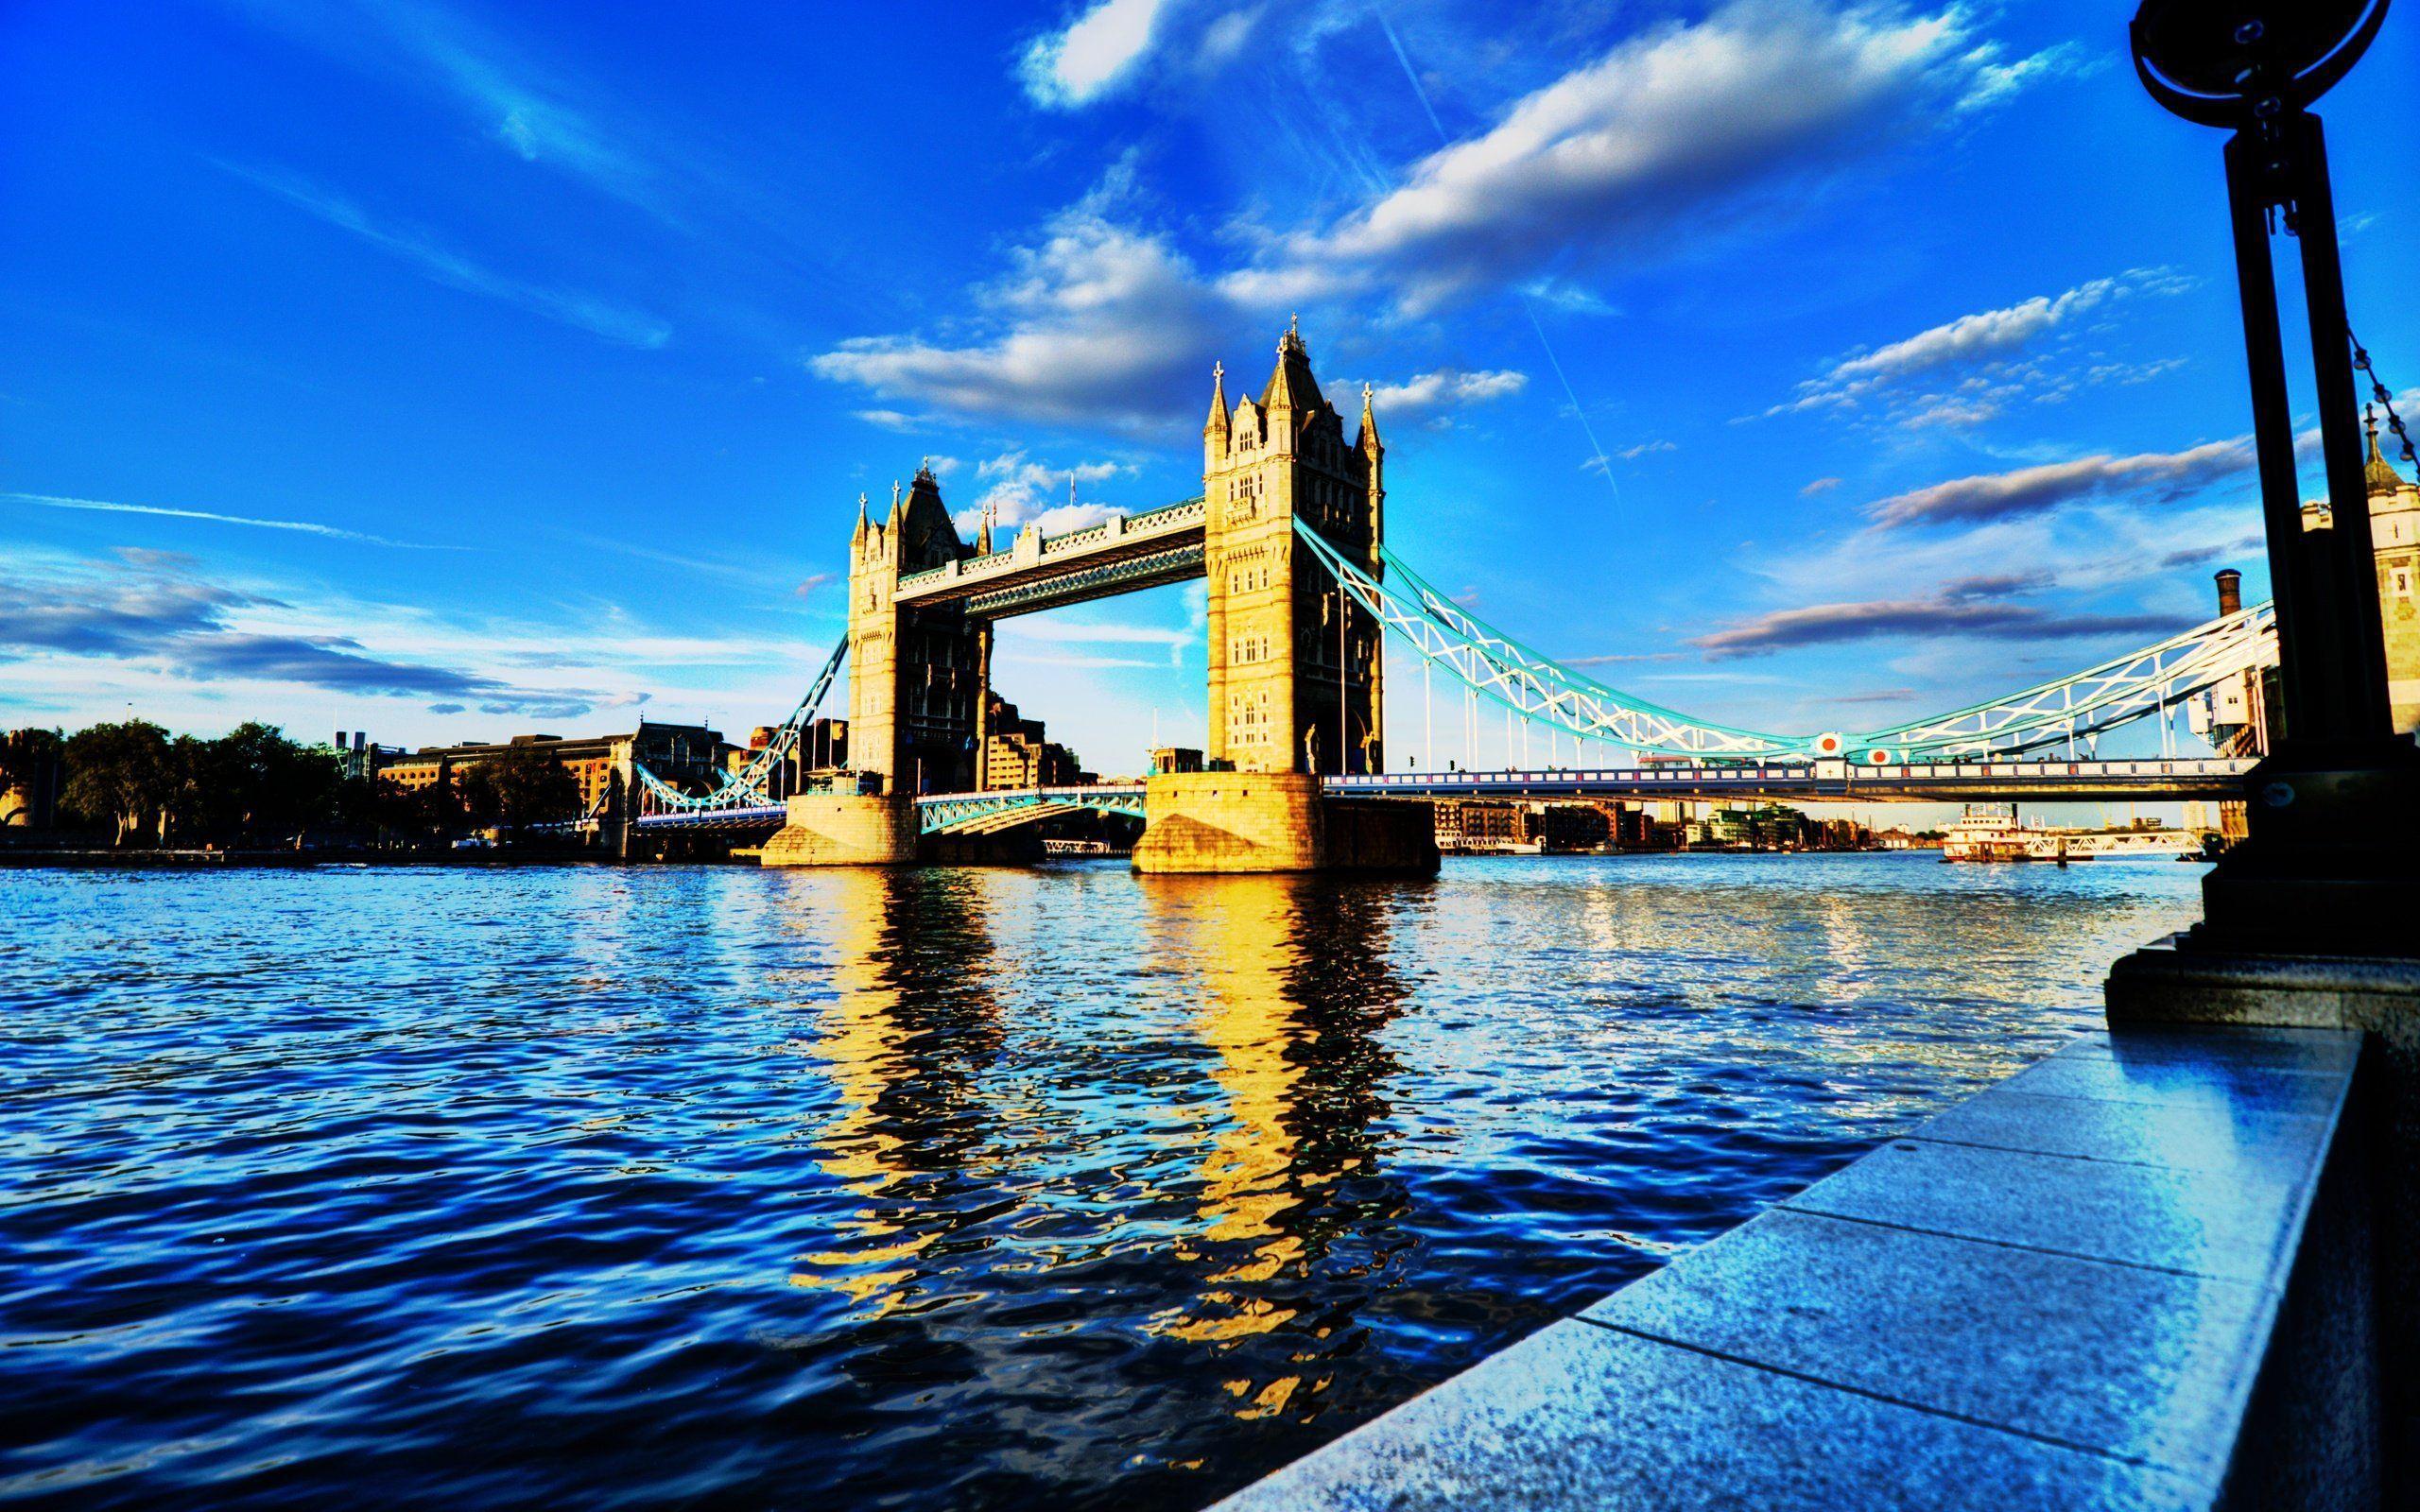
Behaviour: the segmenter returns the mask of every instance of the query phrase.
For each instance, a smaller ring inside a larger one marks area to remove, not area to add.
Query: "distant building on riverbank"
[[[404,747],[377,746],[370,742],[366,731],[356,730],[350,732],[338,729],[330,747],[335,756],[341,775],[349,779],[370,779],[377,776],[382,764],[402,759],[408,754]]]
[[[735,748],[706,726],[643,722],[632,732],[572,738],[538,733],[517,735],[503,743],[475,742],[430,747],[378,762],[375,776],[410,793],[458,780],[469,769],[518,747],[535,747],[562,764],[576,782],[583,812],[609,791],[618,773],[626,782],[632,761],[641,763],[665,781],[677,783],[709,782]]]
[[[50,829],[56,825],[64,779],[61,738],[54,731],[31,729],[0,733],[0,828]]]
[[[1077,756],[1065,746],[1048,741],[1044,721],[1021,718],[1016,705],[992,693],[985,727],[982,786],[988,790],[1072,785],[1092,780],[1080,770]]]
[[[2365,506],[2377,571],[2393,726],[2406,735],[2420,734],[2420,486],[2404,478],[2383,454],[2374,409],[2366,415],[2367,446],[2364,472]],[[2303,504],[2304,529],[2330,528],[2334,521],[2331,501],[2322,498]]]
[[[814,778],[833,776],[846,768],[848,757],[848,720],[821,716],[800,730],[798,738],[785,757],[770,764],[760,775],[766,797],[777,800],[810,789]],[[752,730],[747,747],[726,747],[723,764],[727,772],[735,775],[766,760],[764,754],[779,737],[779,727],[757,727]]]
[[[1848,819],[1816,819],[1785,805],[1630,803],[1600,799],[1577,801],[1513,799],[1440,799],[1434,803],[1436,841],[1441,850],[1457,853],[1536,853],[1688,850],[1852,850],[1875,848],[1875,837],[1865,827]]]

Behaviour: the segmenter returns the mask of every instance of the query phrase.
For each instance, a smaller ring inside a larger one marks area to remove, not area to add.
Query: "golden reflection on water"
[[[1302,1070],[1290,1057],[1295,1005],[1284,995],[1295,952],[1293,896],[1271,877],[1153,880],[1143,891],[1155,944],[1198,978],[1200,1001],[1190,1025],[1202,1044],[1217,1054],[1209,1074],[1224,1093],[1227,1118],[1200,1166],[1200,1231],[1178,1238],[1174,1252],[1182,1260],[1212,1265],[1199,1313],[1170,1310],[1153,1318],[1151,1332],[1196,1342],[1270,1332],[1294,1316],[1294,1310],[1227,1289],[1233,1283],[1267,1281],[1303,1251],[1299,1238],[1282,1232],[1275,1221],[1295,1199],[1287,1189],[1296,1145],[1285,1124],[1288,1096]],[[1222,1263],[1222,1249],[1237,1258]]]
[[[1140,891],[1144,949],[1153,971],[1177,977],[1173,998],[1193,1007],[1166,1030],[1199,1048],[1212,1099],[1167,1088],[1154,1125],[1195,1151],[1188,1176],[1163,1177],[1119,1195],[1133,1207],[1189,1208],[1186,1221],[1157,1220],[1145,1246],[1194,1274],[1190,1301],[1157,1310],[1140,1322],[1145,1334],[1218,1350],[1294,1326],[1305,1335],[1295,1360],[1313,1365],[1345,1318],[1324,1317],[1313,1327],[1292,1301],[1351,1214],[1326,1200],[1335,1182],[1374,1169],[1388,1108],[1380,1085],[1395,1064],[1377,1038],[1409,996],[1390,962],[1391,939],[1412,891],[1337,887],[1332,880],[1289,876],[1115,879]],[[829,1222],[833,1245],[798,1257],[791,1285],[846,1296],[857,1322],[883,1320],[935,1291],[959,1287],[939,1274],[973,1263],[935,1251],[956,1226],[955,1205],[928,1203],[919,1185],[979,1160],[975,1180],[1021,1185],[1025,1203],[1046,1209],[1061,1194],[1034,1189],[1082,1178],[1016,1146],[1039,1115],[1011,1109],[1021,1088],[981,1074],[1003,1031],[1003,997],[1033,989],[1001,939],[1029,926],[1014,915],[1016,882],[979,872],[833,870],[794,888],[783,904],[787,928],[829,940],[832,995],[791,1049],[817,1063],[838,1098],[808,1139],[817,1165],[859,1200]],[[1251,1419],[1306,1405],[1330,1381],[1322,1370],[1224,1381],[1236,1416]],[[1180,1042],[1154,1047],[1162,1059],[1185,1051]]]
[[[37,1136],[12,1214],[26,1403],[56,1426],[42,1473],[130,1472],[120,1500],[336,1502],[368,1471],[399,1501],[631,1502],[960,1507],[1193,1508],[1770,1205],[1953,1098],[2093,1025],[2105,960],[2195,917],[2197,869],[2142,865],[1993,870],[1893,857],[1681,857],[1454,862],[1429,885],[1304,878],[1135,879],[1117,867],[780,873],[724,868],[234,875],[171,889],[151,879],[0,877],[0,915],[32,920],[5,986],[29,1066],[20,1124]]]
[[[1176,1240],[1174,1256],[1203,1269],[1194,1302],[1153,1314],[1149,1332],[1189,1343],[1221,1346],[1284,1329],[1301,1314],[1267,1293],[1269,1282],[1303,1279],[1327,1236],[1315,1217],[1324,1187],[1373,1163],[1374,1131],[1389,1111],[1376,1088],[1392,1060],[1373,1037],[1393,1018],[1408,995],[1389,966],[1390,931],[1397,919],[1383,897],[1297,875],[1144,879],[1146,912],[1152,942],[1200,984],[1192,1032],[1217,1057],[1209,1073],[1225,1096],[1226,1119],[1200,1163],[1197,1228]],[[1269,1379],[1225,1378],[1237,1418],[1254,1419],[1306,1407],[1333,1379],[1323,1372],[1289,1370]],[[1333,1324],[1315,1327],[1291,1362],[1315,1366]],[[1352,1112],[1341,1126],[1331,1116],[1340,1107]]]
[[[965,874],[836,868],[801,891],[798,927],[829,933],[834,993],[804,1050],[824,1065],[841,1106],[814,1134],[817,1165],[864,1200],[864,1207],[834,1220],[836,1246],[803,1255],[790,1284],[847,1295],[862,1319],[879,1319],[916,1297],[925,1255],[951,1232],[946,1209],[922,1212],[903,1184],[947,1167],[956,1142],[924,1115],[980,1109],[983,1093],[973,1061],[997,1043],[997,1007],[990,993],[990,949]]]

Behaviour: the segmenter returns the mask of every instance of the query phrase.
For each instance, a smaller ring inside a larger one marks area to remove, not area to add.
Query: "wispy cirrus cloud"
[[[291,532],[370,544],[413,550],[464,550],[470,548],[403,541],[382,536],[308,522],[234,515],[205,510],[14,491],[0,492],[0,499],[49,508],[89,512],[160,517]]]
[[[1972,637],[2031,641],[2080,639],[2124,634],[2167,634],[2189,626],[2191,620],[2164,614],[2066,612],[2017,600],[2048,584],[2032,575],[1992,575],[1956,579],[1927,595],[1820,604],[1776,610],[1734,622],[1687,643],[1717,660],[1769,654],[1786,649],[1893,637]]]
[[[2118,456],[2101,454],[2058,462],[1954,479],[1881,499],[1868,507],[1875,524],[1884,528],[1959,522],[1984,522],[2045,513],[2075,501],[2126,492],[2171,499],[2246,472],[2256,461],[2250,444],[2240,438],[2171,452]]]
[[[2070,365],[2021,364],[2021,359],[2053,335],[2071,329],[2091,313],[2129,300],[2179,293],[2193,284],[2167,268],[2139,268],[2081,284],[2054,296],[2034,296],[2012,305],[1963,315],[1876,348],[1836,359],[1787,399],[1763,411],[1762,419],[1806,411],[1846,412],[1878,401],[1907,426],[1971,425],[1995,417],[2015,398],[2056,396],[2100,383],[2142,381],[2178,366],[2175,358],[2149,365],[2089,359]]]
[[[446,286],[493,299],[620,344],[649,350],[664,347],[672,335],[670,325],[657,317],[579,291],[544,286],[503,275],[441,244],[431,232],[407,225],[380,223],[348,198],[299,176],[273,169],[213,160],[216,166],[328,224],[339,228],[416,267],[422,274]]]
[[[611,698],[601,692],[518,687],[484,674],[382,656],[349,637],[297,633],[259,623],[259,616],[285,609],[278,601],[206,579],[190,558],[172,553],[124,550],[115,558],[38,577],[0,576],[0,656],[61,655],[153,666],[183,679],[282,683],[345,695],[452,699],[489,713],[563,718],[584,713]]]
[[[283,33],[374,73],[389,76],[445,99],[480,124],[490,140],[520,161],[551,168],[657,217],[679,224],[671,199],[678,178],[653,153],[613,126],[591,98],[595,93],[459,11],[430,0],[236,0],[237,8]]]

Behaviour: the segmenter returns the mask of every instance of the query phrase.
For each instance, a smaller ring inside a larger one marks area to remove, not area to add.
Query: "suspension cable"
[[[2402,459],[2408,463],[2420,464],[2420,454],[2403,420],[2394,407],[2393,391],[2379,378],[2375,369],[2371,356],[2348,324],[2345,332],[2353,349],[2354,368],[2367,378],[2375,401],[2385,409],[2390,428],[2399,441]]]

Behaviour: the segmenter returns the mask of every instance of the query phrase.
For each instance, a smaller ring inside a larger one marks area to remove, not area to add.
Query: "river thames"
[[[678,868],[367,869],[210,875],[0,872],[0,1136],[7,1256],[0,1277],[0,1501],[66,1506],[1195,1508],[1701,1242],[2096,1022],[2106,963],[2198,916],[2201,866],[1951,867],[1921,854],[1450,860],[1435,882],[1132,877],[1120,863],[882,872]]]

